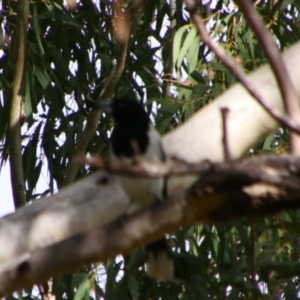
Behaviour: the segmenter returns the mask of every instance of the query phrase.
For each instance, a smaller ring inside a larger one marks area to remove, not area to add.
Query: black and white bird
[[[136,101],[124,98],[120,98],[110,101],[108,106],[104,110],[113,117],[115,123],[111,138],[112,146],[112,160],[128,164],[132,164],[137,159],[157,163],[163,162],[166,159],[160,136],[153,126],[147,113],[142,106]],[[166,184],[164,178],[137,178],[120,176],[121,183],[131,202],[128,213],[132,213],[142,209],[150,205],[156,201],[160,201],[166,199]],[[148,276],[156,280],[172,280],[174,271],[173,262],[170,254],[170,250],[165,238],[146,246],[146,250],[148,258],[146,263]]]

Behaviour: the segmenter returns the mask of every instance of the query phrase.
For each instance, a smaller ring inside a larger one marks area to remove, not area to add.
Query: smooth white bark
[[[276,129],[277,124],[252,96],[239,84],[235,84],[211,103],[196,113],[186,122],[165,136],[163,140],[164,146],[169,155],[182,159],[189,162],[196,162],[204,159],[208,159],[214,161],[222,161],[224,156],[222,140],[222,121],[220,108],[225,107],[229,109],[227,121],[229,146],[232,158],[236,159],[241,157],[262,137]],[[266,99],[266,103],[274,109],[283,113],[283,102],[274,76],[268,65],[258,69],[249,76],[253,83]],[[286,51],[283,55],[284,60],[300,99],[300,43],[297,43]],[[171,182],[170,191],[174,193],[189,186],[196,178],[186,176],[186,180],[176,178]]]

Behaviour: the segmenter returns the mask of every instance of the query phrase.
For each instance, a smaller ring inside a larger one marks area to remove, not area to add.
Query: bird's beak
[[[89,102],[88,100],[88,105],[89,105],[94,108],[98,109],[102,109],[107,115],[111,115],[112,113],[112,101],[110,100],[93,101],[90,100]]]

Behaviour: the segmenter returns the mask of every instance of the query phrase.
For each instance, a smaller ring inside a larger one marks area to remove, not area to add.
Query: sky
[[[10,170],[8,162],[2,168],[0,172],[0,191],[1,195],[0,200],[0,217],[1,217],[5,215],[14,211],[14,207],[12,193],[11,189],[10,174]]]

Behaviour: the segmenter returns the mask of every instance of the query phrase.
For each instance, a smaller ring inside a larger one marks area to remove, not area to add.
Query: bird
[[[133,164],[137,159],[141,161],[144,160],[155,163],[161,163],[166,161],[166,155],[163,148],[161,137],[152,124],[149,116],[142,105],[138,101],[128,98],[114,98],[105,104],[98,102],[100,107],[104,108],[104,111],[114,119],[114,127],[111,136],[111,158],[113,162],[119,162],[127,164]],[[128,177],[121,175],[119,178],[125,192],[128,196],[130,200],[130,205],[126,214],[131,214],[149,206],[157,201],[162,201],[167,197],[166,178],[140,178]],[[146,246],[145,248],[147,255],[146,267],[149,277],[157,281],[168,281],[172,279],[174,275],[174,267],[168,244],[165,237],[157,241]]]

